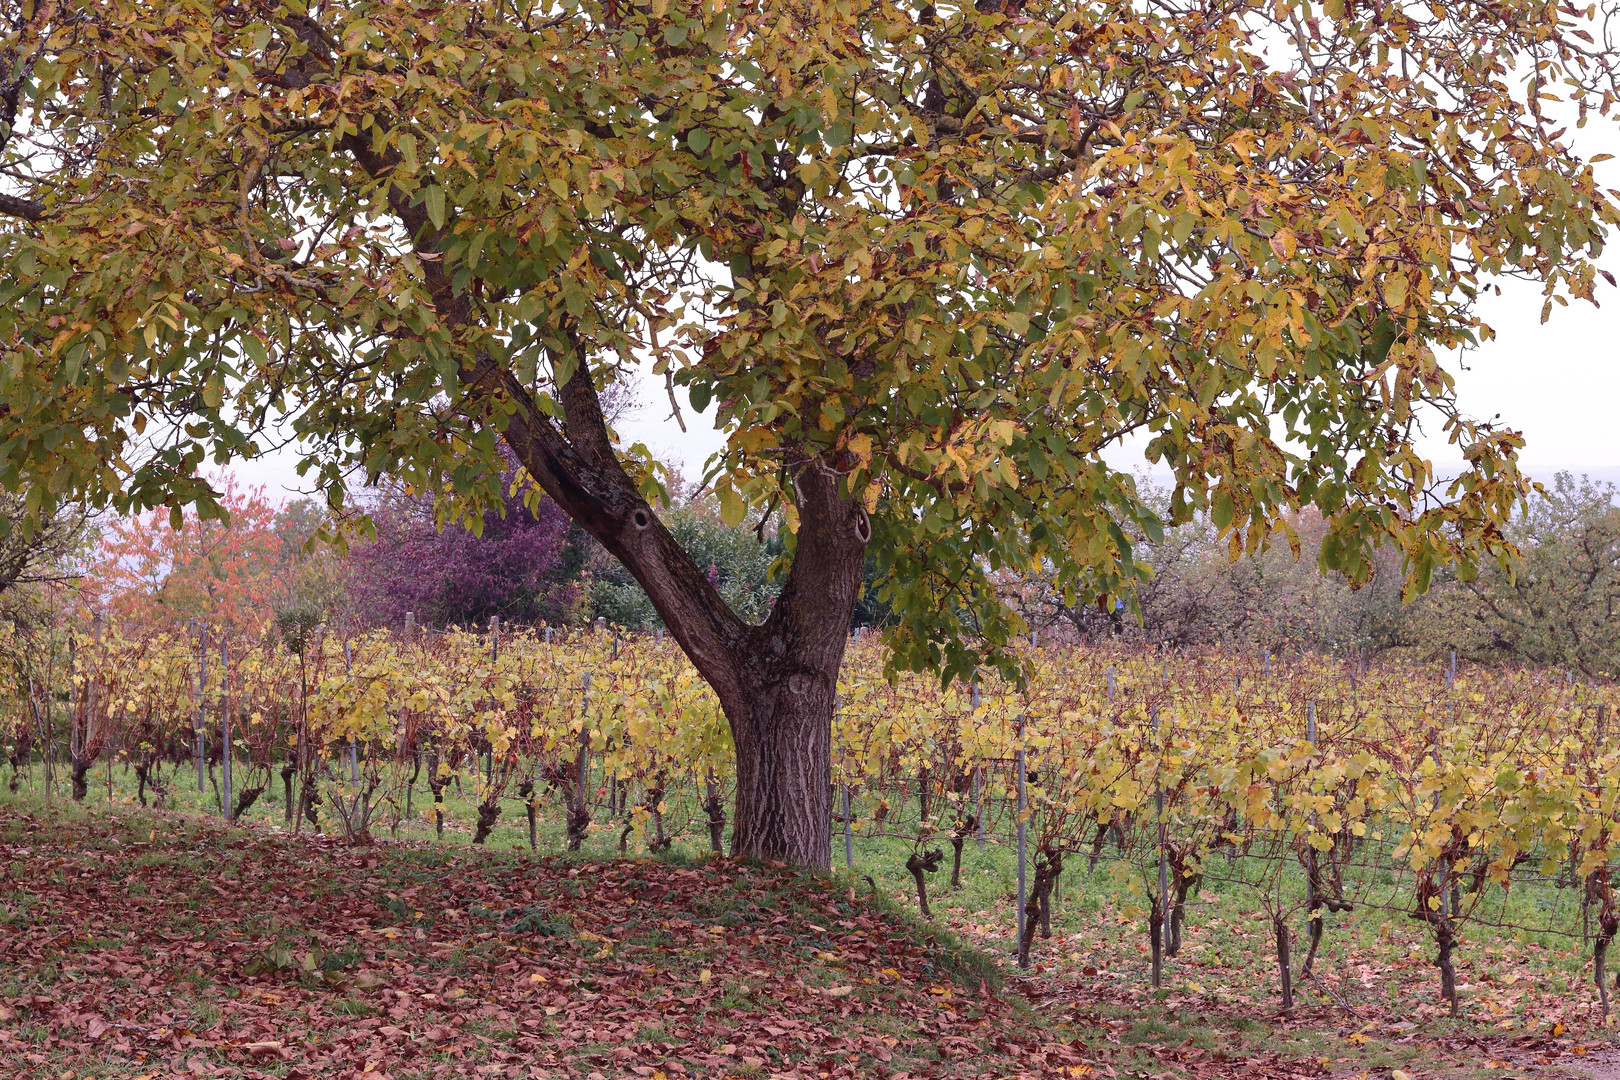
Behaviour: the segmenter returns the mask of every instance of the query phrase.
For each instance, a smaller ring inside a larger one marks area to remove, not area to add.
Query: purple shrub
[[[348,561],[347,587],[355,620],[364,626],[402,626],[407,612],[414,612],[419,623],[426,626],[482,626],[494,615],[504,623],[527,624],[560,619],[574,599],[575,587],[559,570],[570,526],[565,513],[544,497],[532,513],[519,497],[507,496],[504,515],[490,511],[484,518],[482,536],[459,524],[436,527],[432,497],[389,493],[373,510],[377,539],[355,546]]]

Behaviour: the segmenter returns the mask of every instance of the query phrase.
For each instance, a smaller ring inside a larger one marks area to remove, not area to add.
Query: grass
[[[446,836],[422,820],[400,822],[401,845],[356,856],[324,839],[279,837],[280,803],[260,800],[249,831],[225,831],[204,815],[213,796],[176,790],[167,813],[139,812],[115,768],[112,802],[95,786],[84,808],[56,801],[47,813],[37,792],[0,800],[0,841],[30,850],[28,888],[14,871],[0,896],[0,934],[39,935],[72,919],[55,897],[71,892],[80,874],[127,867],[117,898],[142,910],[159,906],[165,936],[228,934],[232,949],[281,947],[296,957],[319,945],[336,976],[366,968],[376,927],[387,925],[411,948],[413,979],[479,980],[514,941],[521,956],[554,955],[584,965],[575,982],[581,994],[614,993],[608,964],[640,969],[702,989],[705,1016],[762,1018],[781,1008],[771,973],[789,970],[796,990],[822,1008],[860,1008],[862,1039],[896,1039],[886,1062],[869,1050],[856,1064],[895,1072],[897,1059],[926,1072],[959,1067],[914,1029],[916,1013],[894,1010],[892,995],[907,989],[885,971],[886,946],[796,935],[733,958],[693,944],[691,932],[668,925],[673,904],[684,921],[751,937],[788,923],[830,927],[824,901],[878,920],[905,955],[910,989],[949,986],[952,1002],[997,992],[999,1015],[1029,1046],[1080,1039],[1087,1062],[1149,1075],[1283,1075],[1308,1065],[1329,1075],[1502,1076],[1490,1062],[1519,1063],[1554,1051],[1569,1059],[1611,1041],[1591,1009],[1590,968],[1575,937],[1579,910],[1571,890],[1519,886],[1492,919],[1538,928],[1473,930],[1458,951],[1465,1017],[1443,1017],[1424,927],[1376,900],[1332,918],[1317,966],[1320,982],[1301,985],[1294,1014],[1280,1016],[1269,930],[1254,918],[1255,887],[1237,877],[1212,879],[1192,901],[1183,953],[1167,964],[1163,988],[1148,985],[1141,877],[1130,862],[1104,859],[1094,872],[1073,858],[1054,906],[1052,939],[1038,941],[1030,975],[1011,969],[1014,858],[1002,844],[965,845],[961,887],[948,888],[949,865],[929,884],[936,918],[921,920],[904,862],[912,842],[895,837],[856,836],[854,868],[813,883],[788,875],[761,893],[755,874],[730,870],[714,881],[696,808],[672,796],[672,850],[622,861],[616,823],[599,822],[579,855],[540,860],[529,854],[522,805],[511,799],[485,853],[467,845],[476,813],[470,776],[448,796]],[[0,997],[18,1000],[85,977],[69,953],[122,948],[158,924],[108,915],[81,940],[50,948],[0,990]],[[207,1030],[231,1019],[228,1002],[254,991],[237,974],[187,957],[166,972],[164,993],[186,1001],[185,1030]],[[691,1045],[692,1033],[657,1014],[582,1043],[577,1062],[585,1072],[610,1069],[624,1046]],[[283,971],[304,992],[323,994],[321,1014],[333,1023],[393,1026],[387,995]],[[354,906],[352,876],[306,872],[324,859],[348,867],[364,862],[368,932],[334,937],[317,916],[328,907]],[[514,1017],[456,1027],[478,1043],[578,1037],[556,1014],[527,1029]],[[546,888],[501,886],[487,897],[425,900],[485,873],[543,876]],[[786,1066],[766,1048],[730,1057],[723,1075],[767,1075]],[[561,851],[560,812],[552,799],[541,822],[540,851]],[[614,875],[612,934],[593,930],[607,874]],[[221,892],[256,901],[234,905],[227,931],[217,918]],[[999,1065],[1007,1075],[1039,1075],[1014,1053]],[[287,859],[282,877],[261,873],[254,859]],[[289,906],[277,892],[291,879],[307,903]],[[697,874],[706,886],[669,891],[682,874]],[[51,1068],[73,1059],[66,1052],[48,1057]],[[20,1026],[43,1040],[50,1026]]]

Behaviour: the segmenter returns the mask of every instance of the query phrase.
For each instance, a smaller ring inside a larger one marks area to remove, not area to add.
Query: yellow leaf
[[[1384,284],[1384,294],[1387,302],[1392,311],[1399,312],[1405,309],[1407,293],[1407,282],[1405,276],[1398,274],[1390,277]]]
[[[847,443],[848,450],[854,454],[862,466],[868,466],[871,461],[872,442],[871,437],[863,433],[851,436]]]

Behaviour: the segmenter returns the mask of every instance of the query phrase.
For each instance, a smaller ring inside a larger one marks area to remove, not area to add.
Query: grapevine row
[[[1307,979],[1332,916],[1368,904],[1400,910],[1431,933],[1444,996],[1457,1008],[1453,954],[1469,921],[1489,923],[1514,885],[1528,874],[1581,889],[1601,1002],[1607,1011],[1606,951],[1620,924],[1611,868],[1620,816],[1620,759],[1607,733],[1617,692],[1554,673],[1467,670],[1463,675],[1302,657],[1288,663],[1218,652],[1181,655],[1122,649],[1032,648],[1023,685],[992,679],[943,687],[927,677],[886,675],[879,645],[856,642],[845,662],[832,738],[837,834],[894,834],[908,841],[919,903],[927,913],[927,881],[951,846],[954,877],[966,842],[1018,842],[1033,872],[1020,901],[1019,956],[1026,961],[1066,864],[1123,859],[1139,876],[1156,984],[1164,955],[1178,951],[1189,895],[1215,878],[1243,885],[1274,932],[1284,1005],[1292,1004],[1291,925],[1308,926],[1299,975]],[[548,799],[563,811],[570,849],[604,822],[657,851],[691,827],[722,848],[731,764],[730,735],[715,698],[671,641],[604,634],[379,632],[345,641],[319,632],[229,636],[130,629],[93,622],[75,631],[0,698],[13,779],[29,761],[66,759],[77,798],[97,761],[132,766],[143,802],[195,772],[217,786],[227,816],[240,816],[279,778],[290,829],[323,823],[361,841],[381,814],[411,818],[421,797],[443,830],[445,786],[470,767],[479,799],[475,844],[486,840],[514,796],[524,806],[531,845]],[[702,811],[686,823],[669,820],[677,796]],[[1374,870],[1396,884],[1375,890]]]

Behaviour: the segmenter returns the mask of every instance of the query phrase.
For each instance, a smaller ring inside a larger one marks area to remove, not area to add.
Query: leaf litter
[[[1191,1038],[1127,1039],[1131,1023],[1084,1007],[1075,988],[1044,979],[1002,980],[980,957],[827,879],[719,859],[699,864],[633,859],[585,862],[399,844],[353,849],[322,838],[225,829],[208,820],[149,812],[69,814],[0,805],[0,1056],[18,1078],[278,1077],[287,1080],[410,1080],[441,1077],[614,1078],[820,1078],[1081,1077],[1294,1078],[1357,1074],[1322,1058],[1193,1046]]]

